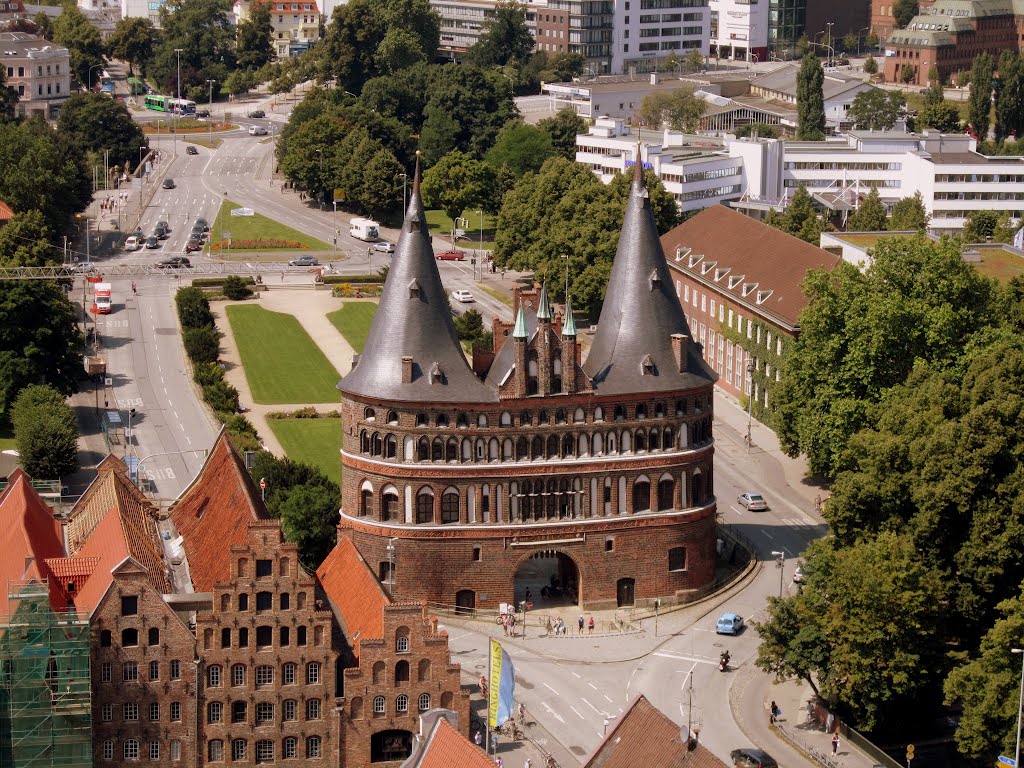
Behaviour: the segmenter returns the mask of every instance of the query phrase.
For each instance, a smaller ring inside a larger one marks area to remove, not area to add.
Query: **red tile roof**
[[[171,518],[183,542],[193,586],[196,592],[212,592],[215,584],[230,578],[230,550],[233,545],[246,545],[248,524],[254,520],[271,519],[256,487],[243,462],[231,444],[226,431],[222,429],[203,467],[195,479],[171,507]]]
[[[9,484],[0,496],[0,556],[0,616],[10,615],[8,592],[14,582],[32,579],[47,581],[51,572],[45,562],[47,558],[62,558],[64,554],[61,527],[46,504],[32,486],[29,476],[20,467],[9,476]],[[51,608],[61,611],[67,604],[52,578],[50,584]]]
[[[382,638],[384,633],[383,610],[390,602],[373,573],[349,539],[343,537],[315,572],[326,594],[340,615],[346,635],[352,644],[354,652],[358,658],[360,640],[370,638]]]
[[[798,326],[800,313],[808,301],[801,288],[806,273],[813,268],[834,269],[841,261],[840,257],[742,214],[724,205],[714,205],[663,235],[661,241],[670,268],[708,285],[716,292],[782,323],[791,328]]]
[[[113,569],[130,556],[146,569],[151,583],[159,593],[171,591],[159,533],[156,522],[157,511],[127,477],[127,468],[120,459],[109,456],[98,466],[99,474],[72,509],[67,526],[68,549],[75,559],[93,561],[95,565],[90,572],[84,563],[76,575],[74,601],[77,608],[89,611],[95,610],[111,583]],[[66,571],[74,566],[64,562],[59,567]]]
[[[0,200],[0,222],[5,222],[10,220],[14,215],[14,213],[10,207],[2,200]]]
[[[474,745],[453,727],[445,717],[439,717],[420,758],[416,764],[417,768],[494,768],[494,763],[489,760],[482,750]]]
[[[641,765],[651,768],[727,768],[727,764],[721,761],[699,743],[691,750],[681,738],[681,729],[641,694],[636,697],[586,762],[583,768],[634,768]]]

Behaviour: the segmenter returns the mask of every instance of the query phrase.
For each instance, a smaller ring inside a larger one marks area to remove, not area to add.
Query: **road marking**
[[[180,420],[180,418],[176,412],[172,410],[173,413],[176,420]]]
[[[192,442],[190,438],[186,434],[186,439],[189,444],[190,446]]]
[[[581,701],[584,703],[600,715],[604,715],[604,713],[599,710],[591,703],[585,698],[581,697]]]
[[[597,734],[599,738],[603,739],[605,735],[601,732],[600,731],[596,731]]]
[[[166,387],[164,387],[163,390],[166,396],[167,394],[168,396],[168,391]]]
[[[578,711],[573,707],[570,704],[570,709],[582,719],[586,718]]]
[[[685,676],[681,686],[681,690],[685,691],[686,686],[693,672],[697,665],[696,661]]]
[[[550,690],[557,695],[561,696],[560,695],[558,691],[545,682],[542,684]]]
[[[733,511],[737,514],[741,516],[744,515],[742,514],[744,513],[734,506],[730,505],[730,509]]]
[[[613,700],[606,694],[602,694],[606,700],[610,703],[613,703]],[[622,711],[620,708],[620,712]]]
[[[593,689],[598,691],[597,686],[596,686],[592,683],[588,682],[588,685]]]
[[[582,679],[580,674],[573,672],[570,673],[578,679]]]
[[[546,702],[542,702],[542,706],[554,717],[563,724],[565,724],[564,719],[549,706]]]
[[[664,652],[655,652],[653,655],[661,657],[670,658],[680,660],[689,661],[697,663],[712,664],[717,663],[710,660],[680,655]]]
[[[762,530],[762,534],[773,541],[774,537],[766,531]]]

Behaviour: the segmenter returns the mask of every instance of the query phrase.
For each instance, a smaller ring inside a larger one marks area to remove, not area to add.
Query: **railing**
[[[237,275],[312,274],[321,268],[291,266],[287,262],[229,263],[201,263],[185,268],[162,268],[154,264],[137,264],[93,262],[93,270],[87,274],[101,274],[105,277],[124,277],[140,275],[163,275],[169,277],[187,277],[197,275]],[[85,275],[73,265],[56,265],[39,267],[22,267],[0,266],[0,280],[53,279],[71,279]],[[357,275],[365,273],[365,263],[355,267]],[[335,269],[331,274],[344,274]]]

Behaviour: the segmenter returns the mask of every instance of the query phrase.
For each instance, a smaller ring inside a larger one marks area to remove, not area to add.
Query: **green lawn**
[[[476,287],[485,292],[494,298],[510,307],[513,307],[513,301],[511,296],[507,292],[479,283],[478,283]]]
[[[924,107],[924,95],[916,92],[901,92],[906,100],[908,110],[920,112]],[[968,117],[968,102],[965,100],[945,99],[957,108],[961,119],[966,120]]]
[[[978,272],[988,277],[994,278],[1003,282],[1007,282],[1014,277],[1024,274],[1024,258],[1006,249],[995,247],[981,247],[977,249],[981,255],[983,261],[976,263],[971,262]]]
[[[217,249],[214,254],[228,254],[231,250],[246,251],[263,250],[288,251],[301,250],[301,246],[317,251],[331,251],[333,246],[257,213],[252,216],[232,216],[231,211],[242,206],[226,200],[221,206],[211,231],[211,242],[216,243],[226,239],[222,233],[229,231],[233,245],[232,249]],[[299,244],[294,246],[283,245],[277,246],[269,246],[269,241],[288,241]],[[268,246],[253,245],[254,241],[268,240]]]
[[[481,222],[480,215],[474,210],[468,210],[463,212],[463,217],[468,220],[470,226],[464,226],[467,238],[458,242],[458,247],[464,249],[479,249],[481,232],[480,228]],[[442,210],[427,210],[426,215],[429,229],[433,235],[450,236],[452,228],[452,221]],[[484,250],[495,250],[496,218],[484,213],[483,220],[483,241],[482,246]]]
[[[340,483],[341,477],[340,451],[342,442],[342,431],[341,420],[337,418],[317,418],[315,419],[269,419],[268,423],[290,459],[319,467],[333,480]]]
[[[0,427],[0,451],[5,450],[12,450],[16,449],[15,439],[12,428],[4,426],[5,427]]]
[[[377,302],[357,301],[347,302],[340,310],[330,313],[327,317],[349,343],[356,353],[362,354],[377,307]]]
[[[271,312],[255,305],[235,305],[227,307],[227,316],[240,352],[247,379],[255,402],[263,404],[302,404],[335,403],[340,398],[335,386],[341,377],[293,315]]]

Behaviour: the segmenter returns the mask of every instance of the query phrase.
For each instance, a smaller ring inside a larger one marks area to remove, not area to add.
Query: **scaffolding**
[[[58,612],[51,609],[47,582],[33,580],[8,583],[10,616],[0,618],[0,768],[92,768],[91,705],[89,664],[90,638],[88,617],[73,610]]]

